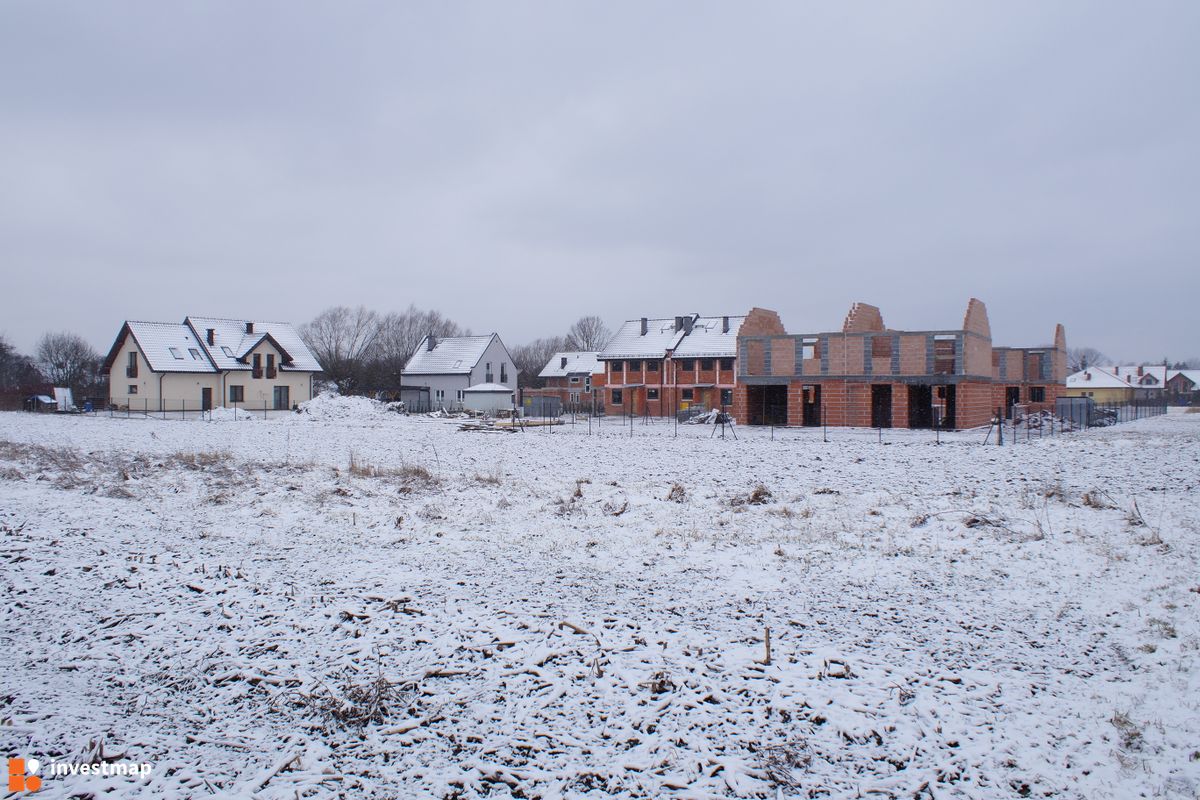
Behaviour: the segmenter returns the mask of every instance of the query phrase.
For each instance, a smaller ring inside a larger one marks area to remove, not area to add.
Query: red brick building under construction
[[[736,358],[739,328],[744,318],[740,316],[705,316],[692,314],[663,319],[643,318],[626,321],[598,355],[603,372],[592,379],[608,415],[667,416],[683,409],[696,408],[713,409],[732,405],[737,376]]]
[[[738,335],[737,384],[734,391],[733,415],[739,422],[758,425],[896,427],[921,428],[967,428],[988,424],[998,407],[1010,410],[1019,403],[1031,411],[1053,408],[1066,376],[1066,344],[1063,326],[1056,326],[1053,345],[1031,348],[993,348],[986,306],[976,298],[970,300],[960,329],[905,331],[886,329],[878,307],[856,302],[839,332],[788,334],[776,312],[755,307],[744,320]]]

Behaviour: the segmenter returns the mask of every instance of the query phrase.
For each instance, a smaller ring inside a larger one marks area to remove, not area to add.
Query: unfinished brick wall
[[[785,335],[786,331],[777,312],[767,309],[755,307],[750,310],[744,320],[738,332],[738,336],[758,336]]]
[[[1054,350],[1052,354],[1051,379],[1056,384],[1064,384],[1068,373],[1067,360],[1067,345],[1064,326],[1058,323],[1055,328],[1054,345]]]
[[[879,308],[865,303],[856,302],[851,307],[844,321],[842,332],[851,333],[882,332],[886,330]]]

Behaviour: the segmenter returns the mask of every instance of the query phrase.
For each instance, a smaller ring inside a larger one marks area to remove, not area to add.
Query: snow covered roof
[[[196,337],[205,348],[219,370],[251,370],[251,365],[242,359],[264,339],[269,336],[273,343],[289,357],[290,361],[284,361],[278,366],[285,371],[320,371],[321,367],[299,334],[296,328],[289,323],[265,321],[199,317],[188,317],[185,321],[192,329]],[[207,345],[207,331],[213,329],[213,345]]]
[[[1163,365],[1121,365],[1111,368],[1120,377],[1136,387],[1147,388],[1161,387],[1165,384],[1167,377],[1167,367]]]
[[[1195,386],[1200,386],[1200,369],[1184,369],[1180,370],[1174,369],[1169,371],[1169,375],[1168,380],[1174,379],[1177,376],[1181,375],[1188,380]]]
[[[691,332],[685,335],[674,351],[674,357],[735,357],[737,350],[737,335],[745,316],[730,316],[728,317],[699,317],[693,324]]]
[[[491,342],[497,337],[495,333],[484,336],[474,336],[435,338],[433,349],[428,348],[429,336],[423,338],[402,371],[402,375],[455,374],[469,374],[480,361]]]
[[[677,325],[679,318],[673,319],[636,319],[626,321],[598,355],[598,359],[639,358],[664,358],[669,350],[673,350],[683,335],[683,330]],[[646,333],[642,334],[643,323],[646,327]]]
[[[682,357],[733,357],[736,353],[736,336],[745,316],[715,317],[701,317],[697,313],[669,319],[636,319],[626,321],[598,356],[600,360],[638,358],[663,358],[669,353]],[[729,330],[725,330],[726,319]]]
[[[514,390],[510,387],[495,383],[484,383],[471,386],[462,391],[472,393],[506,393],[511,394]]]
[[[1068,389],[1128,389],[1133,388],[1128,382],[1117,376],[1111,371],[1098,367],[1090,367],[1084,370],[1075,373],[1067,377],[1065,384]]]
[[[214,372],[215,368],[204,348],[187,325],[180,323],[169,323],[138,321],[127,321],[117,339],[106,363],[106,368],[110,368],[126,333],[133,336],[139,350],[153,371],[160,372],[181,372],[185,373]]]
[[[278,367],[285,371],[320,371],[321,367],[294,327],[287,323],[189,317],[180,323],[126,321],[105,362],[105,369],[110,369],[127,334],[132,336],[151,369],[156,372],[201,373],[252,369],[250,364],[239,360],[265,339],[270,339],[285,357]],[[207,345],[207,331],[211,328],[214,333],[214,345]],[[253,333],[247,333],[247,326],[252,327]]]
[[[581,351],[571,352],[555,352],[538,376],[543,378],[556,377],[565,377],[570,375],[591,374],[603,374],[604,370],[597,358],[599,352],[593,351]]]

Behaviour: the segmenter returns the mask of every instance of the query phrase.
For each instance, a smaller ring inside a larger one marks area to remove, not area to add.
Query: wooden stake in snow
[[[771,665],[772,661],[771,640],[769,627],[765,627],[765,636],[764,643],[765,651],[764,658],[759,662],[765,666]]]

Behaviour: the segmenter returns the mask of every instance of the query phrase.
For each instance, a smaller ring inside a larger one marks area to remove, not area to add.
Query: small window
[[[693,400],[694,396],[694,390],[690,388],[686,388],[681,390],[681,399],[687,401]]]
[[[230,347],[226,346],[222,346],[222,351],[226,357],[231,358],[235,358],[234,354]]]
[[[569,383],[573,384],[577,384],[580,382],[580,378],[577,376],[571,376],[569,379]]]
[[[734,358],[721,358],[720,361],[720,369],[723,371],[733,371],[734,367]]]
[[[461,402],[462,401],[464,400],[464,390],[460,389],[461,390],[457,390],[457,400]]]
[[[733,404],[733,389],[721,389],[721,402],[722,406],[728,406]]]
[[[686,371],[693,371],[695,367],[695,363],[694,359],[684,359],[679,362],[679,369]]]
[[[612,389],[611,392],[611,403],[614,405],[623,405],[623,391],[619,389]]]
[[[1045,387],[1037,386],[1033,386],[1029,388],[1029,402],[1034,403],[1041,403],[1045,402]]]
[[[713,359],[702,359],[700,363],[700,369],[703,371],[713,371],[715,364]]]
[[[169,347],[169,350],[174,359],[182,360],[183,356],[179,348],[175,347]]]
[[[815,338],[801,339],[801,358],[805,360],[819,358],[819,340]]]
[[[232,403],[244,402],[244,385],[229,385],[229,401]]]
[[[646,392],[647,400],[659,400],[659,389],[655,388],[647,388]]]
[[[128,394],[133,395],[138,393],[138,385],[128,385]]]
[[[642,371],[642,360],[632,360],[628,362],[627,367],[628,371]]]
[[[454,362],[453,369],[457,369],[461,367],[462,365],[462,361],[463,360],[459,359]]]
[[[659,372],[659,361],[647,361],[646,366],[647,370],[651,372]]]
[[[622,371],[624,367],[624,362],[619,360],[609,362],[611,366],[611,371],[615,372]]]
[[[197,361],[201,360],[201,356],[199,350],[195,348],[189,348],[189,352],[192,358]]]

